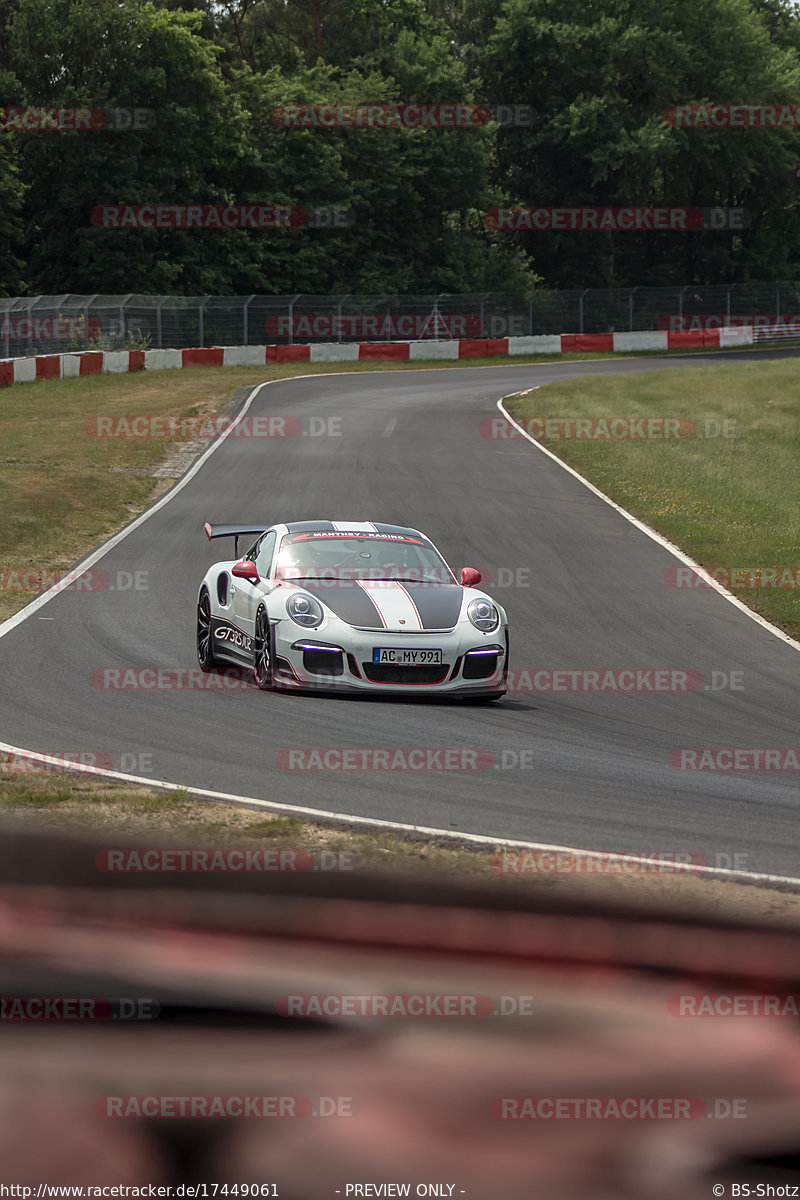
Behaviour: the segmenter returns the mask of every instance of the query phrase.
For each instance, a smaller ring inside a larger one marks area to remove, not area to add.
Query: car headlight
[[[469,603],[467,611],[470,622],[478,629],[483,632],[490,632],[498,627],[500,619],[498,610],[492,601],[482,598],[476,598]]]
[[[323,619],[323,610],[318,601],[310,595],[303,593],[293,593],[287,601],[287,611],[292,620],[302,627],[312,628],[320,624]]]

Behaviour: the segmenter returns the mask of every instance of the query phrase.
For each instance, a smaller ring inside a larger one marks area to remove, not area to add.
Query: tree
[[[507,0],[489,47],[485,71],[497,94],[510,102],[533,104],[541,118],[532,129],[504,130],[498,142],[498,182],[507,200],[533,205],[676,205],[744,207],[752,211],[752,227],[741,235],[714,232],[670,233],[529,233],[521,238],[537,269],[556,286],[593,286],[787,277],[793,273],[800,243],[794,165],[798,156],[798,135],[794,130],[674,128],[663,117],[672,103],[712,102],[756,104],[800,102],[800,67],[795,49],[775,46],[765,22],[745,0],[641,0],[635,7],[621,0],[598,0],[589,7],[572,0]]]
[[[128,0],[124,7],[110,0],[22,0],[9,39],[22,103],[41,106],[149,109],[153,114],[152,128],[25,132],[13,133],[24,177],[29,183],[25,213],[31,284],[42,291],[136,292],[211,292],[225,288],[230,256],[246,257],[244,235],[236,231],[203,233],[203,242],[196,231],[96,229],[89,217],[94,207],[118,203],[224,203],[235,197],[230,181],[244,149],[245,117],[218,74],[215,48],[196,33],[202,13],[165,12],[139,0]]]
[[[0,296],[14,296],[22,294],[26,290],[23,278],[23,263],[19,255],[21,251],[23,238],[22,211],[24,188],[21,182],[13,148],[7,138],[0,137]]]

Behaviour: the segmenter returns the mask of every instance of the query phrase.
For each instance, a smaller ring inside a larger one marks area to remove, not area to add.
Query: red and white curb
[[[626,333],[544,335],[524,337],[438,341],[331,343],[172,349],[75,352],[0,360],[0,386],[45,379],[152,370],[232,366],[261,366],[273,363],[309,362],[406,361],[428,361],[539,354],[657,351],[698,347],[721,348],[750,344],[754,341],[752,327],[725,327],[711,330],[630,332]]]

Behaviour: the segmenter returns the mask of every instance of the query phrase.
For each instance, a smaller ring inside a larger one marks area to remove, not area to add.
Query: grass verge
[[[684,550],[746,604],[795,638],[800,638],[800,510],[797,503],[798,464],[800,460],[800,359],[786,359],[770,363],[702,366],[636,375],[581,379],[552,384],[507,402],[508,411],[551,450],[616,502]],[[672,440],[606,437],[600,421],[623,417],[664,418],[680,422],[681,437]],[[568,425],[564,418],[588,420],[589,426]],[[781,568],[773,578],[753,568]],[[549,428],[549,437],[546,417],[557,419]]]
[[[326,855],[327,870],[390,870],[406,874],[412,886],[414,879],[429,874],[467,882],[484,882],[517,889],[537,889],[556,899],[563,896],[635,903],[640,910],[668,908],[711,918],[720,916],[759,921],[787,928],[800,928],[800,893],[770,889],[679,871],[629,871],[620,864],[581,872],[572,859],[513,859],[523,870],[501,870],[503,861],[499,847],[471,847],[455,841],[400,836],[387,832],[342,828],[241,806],[201,801],[184,792],[160,792],[76,774],[10,770],[16,761],[0,753],[0,821],[6,830],[16,824],[51,831],[104,835],[107,849],[126,847],[198,849],[221,848],[306,850],[314,856]]]

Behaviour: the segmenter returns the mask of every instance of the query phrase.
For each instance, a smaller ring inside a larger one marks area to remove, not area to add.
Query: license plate
[[[373,664],[421,665],[442,664],[442,649],[402,648],[373,647]]]

